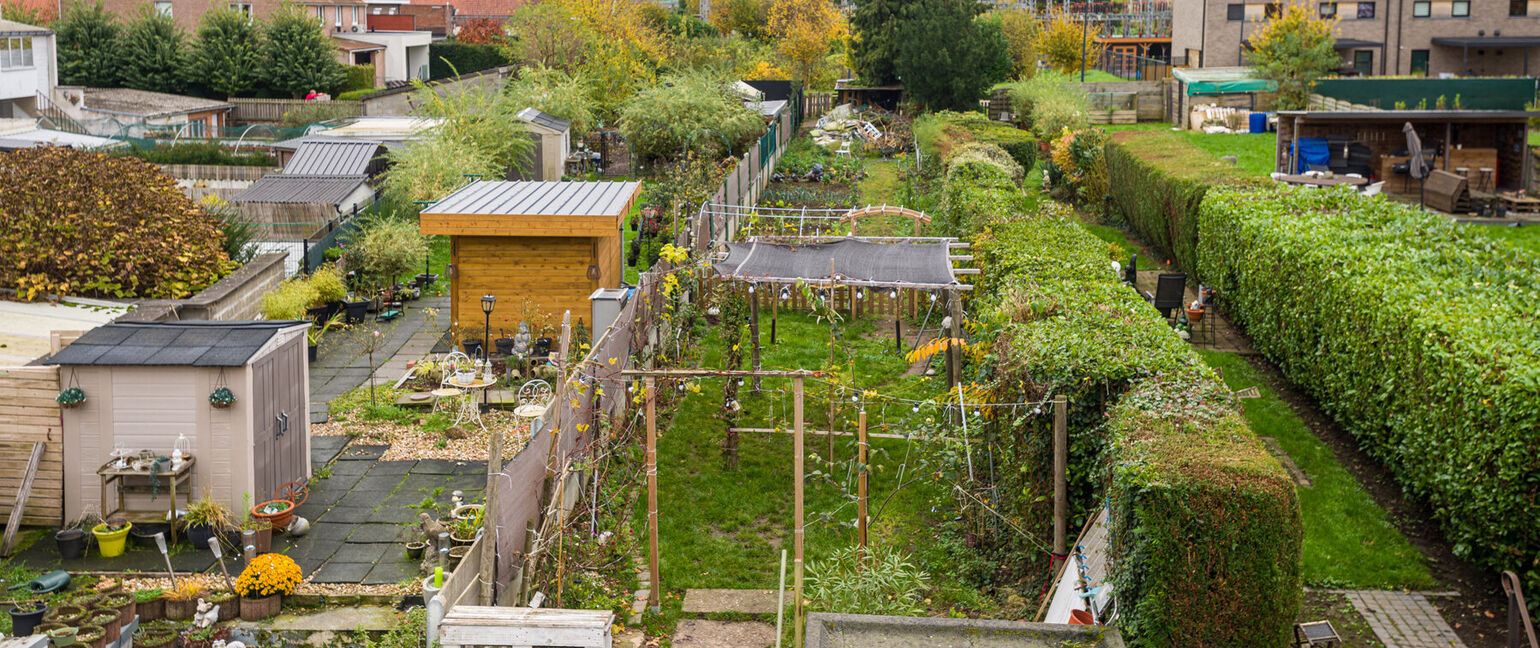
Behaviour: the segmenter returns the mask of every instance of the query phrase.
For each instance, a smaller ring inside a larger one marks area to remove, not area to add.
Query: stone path
[[[1463,643],[1424,594],[1373,590],[1349,590],[1342,592],[1365,619],[1385,648],[1465,648]]]
[[[310,363],[310,384],[311,422],[320,423],[327,421],[327,403],[365,382],[370,376],[370,357],[357,349],[356,336],[373,328],[379,330],[385,340],[375,352],[373,361],[390,366],[398,354],[405,355],[408,347],[417,351],[408,359],[414,359],[431,348],[434,336],[427,325],[426,308],[440,309],[439,326],[446,326],[449,297],[426,297],[409,303],[404,315],[390,322],[374,323],[372,313],[363,326],[355,327],[354,331],[332,332],[323,338],[315,362]],[[406,359],[400,359],[400,368],[390,375],[382,368],[378,378],[392,382],[401,375]],[[430,339],[425,347],[420,340],[423,336]]]
[[[774,624],[754,621],[720,621],[685,619],[679,621],[671,638],[672,645],[676,648],[764,648],[774,645],[776,640]]]
[[[1255,353],[1248,341],[1226,318],[1211,307],[1204,317],[1203,321],[1193,324],[1191,341],[1194,347],[1208,350],[1249,354]],[[1141,294],[1154,293],[1159,275],[1166,271],[1138,271],[1136,288]],[[1184,294],[1184,303],[1190,303],[1197,300],[1197,287],[1189,275],[1189,283]]]
[[[702,614],[732,612],[751,614],[776,614],[778,605],[778,598],[775,590],[705,589],[691,589],[686,591],[681,610],[686,613]]]

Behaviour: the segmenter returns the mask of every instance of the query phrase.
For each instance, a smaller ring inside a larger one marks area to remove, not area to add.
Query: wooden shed
[[[531,166],[520,179],[537,180],[559,180],[564,176],[566,161],[571,152],[571,123],[533,108],[527,108],[517,114],[518,119],[526,123],[531,138],[535,144]]]
[[[451,236],[451,321],[460,326],[480,328],[484,317],[480,304],[483,294],[498,297],[491,319],[492,327],[512,328],[521,318],[521,302],[526,297],[548,316],[559,317],[563,311],[588,312],[588,298],[596,289],[619,287],[624,275],[622,223],[640,193],[640,182],[563,182],[479,181],[467,185],[423,210],[419,218],[422,234]]]
[[[60,385],[81,387],[86,401],[63,411],[64,517],[71,520],[90,507],[106,514],[117,507],[114,491],[105,495],[112,500],[102,508],[99,469],[110,460],[115,449],[170,455],[182,435],[194,460],[190,492],[194,499],[207,493],[239,512],[248,493],[252,503],[268,500],[281,483],[310,478],[308,370],[305,334],[308,321],[177,321],[114,323],[93,329],[44,362],[58,366]],[[168,502],[164,484],[153,494],[146,478],[130,481],[125,491],[126,509],[145,512],[129,519],[164,518]],[[235,395],[234,403],[222,408],[212,405],[210,395],[223,386]]]

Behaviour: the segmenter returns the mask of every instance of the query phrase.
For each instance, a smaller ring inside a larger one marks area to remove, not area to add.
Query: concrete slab
[[[717,621],[689,619],[680,620],[672,636],[672,645],[676,648],[763,648],[774,645],[776,638],[774,625],[769,623],[748,621]]]
[[[329,584],[356,584],[362,581],[373,567],[373,563],[362,562],[358,563],[344,562],[339,562],[334,559],[329,561],[314,573],[311,580],[316,583]]]
[[[703,614],[733,612],[749,614],[776,614],[778,605],[778,598],[775,590],[702,589],[691,589],[686,592],[682,609],[684,613]]]
[[[380,445],[376,446],[368,445],[370,446],[354,444],[344,450],[344,452],[337,458],[341,461],[366,461],[373,462],[378,460],[388,450],[389,446]]]
[[[316,436],[311,438],[311,456],[312,464],[323,465],[331,462],[342,450],[351,438],[346,436]]]
[[[257,623],[240,622],[236,627],[254,631],[267,630],[288,630],[348,632],[358,629],[365,630],[387,630],[395,626],[397,612],[393,608],[382,606],[348,606],[328,609],[310,614],[281,614],[268,620]]]
[[[362,582],[367,585],[394,584],[406,580],[415,580],[419,570],[420,562],[406,560],[403,553],[397,551],[397,560],[390,560],[389,556],[385,556],[385,561],[376,564]]]

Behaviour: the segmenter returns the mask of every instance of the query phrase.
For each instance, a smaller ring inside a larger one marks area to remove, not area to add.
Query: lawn
[[[1305,422],[1266,383],[1265,378],[1240,355],[1199,350],[1206,363],[1221,370],[1225,381],[1232,390],[1258,386],[1262,397],[1242,401],[1250,428],[1259,436],[1272,437],[1313,483],[1311,488],[1298,488],[1304,524],[1303,575],[1306,584],[1317,587],[1429,589],[1437,585],[1420,554],[1388,521],[1386,512],[1362,489],[1354,477],[1336,459],[1329,448],[1310,432]]]
[[[687,388],[672,420],[663,422],[658,443],[660,559],[665,592],[697,588],[776,588],[781,549],[792,550],[792,435],[755,432],[740,433],[738,470],[726,471],[722,455],[724,421],[715,418],[722,404],[724,379],[703,379]],[[976,593],[954,581],[938,548],[937,518],[930,508],[947,485],[924,478],[922,442],[899,439],[872,439],[871,478],[872,545],[910,552],[931,575],[932,611],[945,612],[953,605],[972,610],[980,609]],[[828,464],[826,435],[808,433],[806,440],[805,546],[809,564],[855,542],[854,437],[836,437],[833,468]],[[890,331],[864,320],[846,327],[837,360],[846,383],[909,399],[931,397],[945,388],[940,379],[901,375],[909,364],[894,351]],[[829,326],[802,314],[782,314],[778,324],[779,344],[768,345],[768,316],[763,319],[764,368],[824,368],[828,363]],[[742,427],[792,429],[793,397],[789,379],[765,379],[763,395],[740,392],[743,408],[738,425]],[[935,415],[929,407],[915,415],[908,403],[874,401],[866,407],[871,432],[904,433],[903,418]],[[826,430],[828,385],[810,380],[806,384],[805,417],[807,430]],[[700,366],[721,366],[724,341],[714,332],[701,344]],[[838,396],[842,431],[853,431],[854,406],[845,393]],[[644,499],[635,519],[646,520]]]
[[[1467,227],[1477,228],[1482,232],[1490,236],[1507,242],[1524,252],[1535,254],[1540,254],[1540,226],[1534,225],[1527,225],[1519,227],[1500,225],[1489,225],[1471,224]]]
[[[1081,222],[1081,226],[1097,237],[1115,245],[1122,249],[1122,253],[1117,256],[1121,263],[1125,263],[1131,255],[1140,251],[1131,234],[1124,230],[1110,226]],[[1141,254],[1137,260],[1137,270],[1159,270],[1160,266],[1156,264],[1149,254]]]
[[[1249,173],[1265,176],[1274,170],[1274,157],[1276,142],[1276,133],[1248,134],[1215,134],[1180,131],[1180,135],[1196,146],[1212,154],[1216,159],[1225,155],[1236,156],[1238,166]],[[1172,130],[1172,124],[1164,122],[1145,122],[1131,125],[1112,125],[1103,127],[1109,132],[1158,130]]]

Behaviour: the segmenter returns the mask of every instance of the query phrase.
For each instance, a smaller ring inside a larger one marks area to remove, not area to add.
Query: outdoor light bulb
[[[853,402],[857,402],[860,400],[859,399],[858,395],[853,394],[851,397],[851,401]]]
[[[915,413],[919,413],[919,405],[917,404],[912,407],[912,411]]]
[[[780,298],[783,300],[787,300],[790,296],[789,289],[783,288],[780,294]]]
[[[930,301],[935,301],[937,300],[937,296],[935,293],[931,293],[929,296]]]
[[[745,380],[741,378],[739,378],[737,382],[738,386],[742,386],[745,384]]]
[[[748,287],[748,293],[750,294],[754,294],[756,289],[756,288],[755,284],[750,283]]]
[[[862,289],[857,289],[856,296],[857,299],[864,299],[864,290]]]
[[[898,297],[898,291],[895,289],[891,289],[889,295],[891,299],[897,299]]]
[[[677,384],[677,390],[682,392],[685,390],[685,386],[683,382],[681,382]]]

